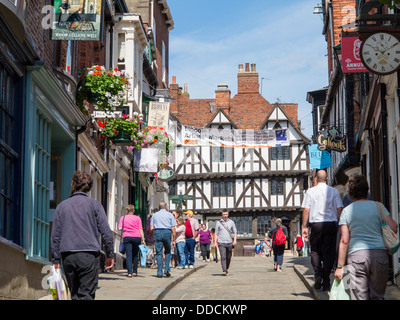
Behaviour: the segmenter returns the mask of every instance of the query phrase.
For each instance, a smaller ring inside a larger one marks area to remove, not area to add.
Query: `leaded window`
[[[215,197],[222,196],[233,196],[233,181],[223,181],[219,182],[213,182],[213,196],[217,196]]]
[[[271,195],[283,195],[284,193],[284,180],[282,179],[272,179],[271,182]]]
[[[272,147],[271,150],[271,160],[290,160],[290,147],[288,146],[281,146],[279,147]]]

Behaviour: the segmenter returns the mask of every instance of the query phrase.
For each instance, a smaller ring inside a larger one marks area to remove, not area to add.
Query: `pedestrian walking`
[[[177,269],[184,269],[186,260],[185,257],[185,247],[186,243],[185,232],[186,228],[184,222],[183,217],[179,216],[176,220],[177,224],[176,231],[175,250],[175,254],[177,258]]]
[[[265,237],[264,239],[263,248],[265,255],[265,256],[269,257],[271,254],[272,249],[271,242],[269,238]]]
[[[176,237],[176,222],[174,216],[170,212],[166,210],[166,202],[160,202],[160,210],[153,215],[150,224],[150,230],[154,231],[154,240],[156,252],[157,270],[157,277],[162,278],[163,276],[170,277],[171,243],[172,241],[174,244]],[[163,252],[164,250],[165,257],[164,266],[163,263]]]
[[[344,208],[340,218],[339,224],[341,229],[341,238],[339,248],[338,262],[335,273],[335,278],[341,280],[344,273],[344,266],[347,258],[347,265],[348,271],[352,272],[351,284],[355,286],[350,288],[350,296],[351,300],[383,300],[385,294],[388,274],[389,262],[389,255],[382,236],[381,225],[378,207],[378,203],[368,200],[368,182],[365,176],[360,175],[350,177],[348,187],[349,191],[349,195],[354,202]],[[389,226],[396,234],[398,226],[385,207],[385,212]]]
[[[199,230],[199,234],[200,238],[199,238],[201,253],[203,260],[203,262],[207,261],[208,263],[210,260],[210,252],[211,234],[209,229],[208,231],[206,224],[202,224],[202,229]]]
[[[58,205],[55,212],[51,237],[52,261],[55,268],[60,269],[62,260],[63,268],[71,294],[71,299],[76,300],[94,300],[98,282],[98,261],[101,247],[99,237],[100,235],[103,242],[106,256],[105,263],[106,271],[114,266],[114,256],[113,235],[108,223],[105,212],[101,204],[97,201],[88,197],[87,193],[92,188],[93,182],[89,174],[81,171],[77,171],[73,174],[71,189],[71,196]]]
[[[173,256],[173,260],[171,257],[171,267],[177,267],[178,263],[178,260],[176,246],[176,240],[175,242],[175,246],[172,246],[171,249],[171,255]],[[177,210],[173,210],[172,213],[175,219],[177,226],[179,225],[178,221],[180,216],[181,216],[179,212]],[[178,234],[175,236],[178,237]],[[176,232],[178,232],[177,229]]]
[[[225,209],[222,212],[222,218],[216,223],[215,234],[219,249],[221,258],[221,264],[224,276],[228,276],[228,270],[230,265],[232,254],[232,250],[237,242],[237,230],[235,224],[233,220],[229,219],[229,211]],[[233,239],[231,238],[233,233]]]
[[[336,251],[337,225],[343,206],[339,193],[336,189],[327,185],[328,178],[325,170],[318,170],[316,180],[317,185],[311,188],[307,191],[302,204],[303,211],[302,230],[302,234],[305,241],[307,241],[310,232],[311,262],[314,270],[315,278],[314,289],[320,290],[322,285],[324,291],[330,291],[330,274],[335,262]],[[307,224],[311,227],[309,231]]]
[[[282,221],[279,217],[275,222],[276,226],[269,232],[268,236],[271,238],[272,248],[274,259],[274,270],[278,272],[282,272],[282,268],[283,262],[284,252],[288,235],[287,227],[282,224]]]
[[[211,228],[210,232],[211,234],[210,254],[210,258],[213,262],[214,261],[218,262],[220,258],[219,250],[218,246],[218,242],[216,240],[215,232],[215,228]]]
[[[186,242],[185,251],[186,267],[190,268],[194,268],[195,258],[195,253],[196,239],[198,235],[199,229],[199,224],[198,220],[193,218],[193,211],[189,210],[185,212],[184,213],[186,218],[185,225],[186,229],[185,232]]]
[[[118,227],[119,230],[122,230],[123,234],[123,242],[125,246],[126,250],[126,264],[128,275],[128,277],[137,276],[138,265],[139,259],[138,255],[139,251],[139,245],[142,244],[146,245],[145,240],[142,224],[141,218],[133,213],[135,213],[135,209],[134,205],[130,204],[126,207],[126,214],[120,219]]]
[[[299,257],[302,257],[303,253],[303,249],[304,243],[303,245],[303,240],[300,234],[297,234],[296,239],[294,243],[296,244],[296,250],[298,254]]]
[[[150,228],[151,219],[154,213],[153,211],[148,217],[146,223],[145,231],[146,237],[146,243],[149,245],[154,243],[153,235],[153,231]]]

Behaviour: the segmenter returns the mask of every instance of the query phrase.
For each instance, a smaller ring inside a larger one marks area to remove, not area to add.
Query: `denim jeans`
[[[195,249],[196,243],[195,239],[191,238],[187,238],[186,240],[185,253],[185,264],[189,266],[190,265],[194,265],[195,261]]]
[[[184,268],[185,266],[186,259],[185,256],[185,248],[186,244],[185,241],[180,242],[176,243],[176,247],[177,263],[177,267],[181,267]]]
[[[163,276],[163,249],[164,247],[165,259],[164,263],[165,265],[164,272],[170,272],[171,249],[171,236],[172,232],[168,229],[156,229],[154,235],[155,246],[156,252],[156,257],[158,270],[157,271],[157,276]]]
[[[210,243],[200,243],[201,253],[203,260],[209,259],[210,257]]]
[[[124,239],[123,237],[123,242],[126,248],[126,265],[128,272],[128,274],[133,274],[133,273],[137,274],[138,262],[138,258],[139,246],[141,243],[141,238],[139,237],[125,237]]]

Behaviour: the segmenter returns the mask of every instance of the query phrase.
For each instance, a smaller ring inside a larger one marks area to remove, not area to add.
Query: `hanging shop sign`
[[[346,152],[347,148],[346,143],[346,136],[342,136],[340,132],[335,128],[333,128],[326,131],[322,131],[318,136],[318,150],[331,152],[332,151],[342,152]]]
[[[157,173],[158,175],[159,180],[163,181],[167,181],[171,180],[174,176],[175,173],[172,167],[168,166],[167,166],[163,168]]]
[[[356,36],[354,37],[342,37],[341,43],[342,61],[342,69],[343,73],[353,73],[368,72],[361,59],[360,48],[361,50],[362,41]]]
[[[135,172],[139,172],[156,173],[158,170],[158,163],[159,149],[155,148],[144,148],[142,149],[134,149],[134,154],[133,169]]]
[[[168,102],[161,102],[151,101],[149,105],[149,109],[148,126],[153,127],[163,128],[164,131],[168,131],[169,111],[170,107],[170,103]]]
[[[51,40],[85,40],[100,41],[102,32],[102,16],[103,0],[77,0],[73,1],[69,0],[54,0],[54,18],[51,37]]]
[[[289,146],[290,144],[288,129],[272,130],[250,130],[228,129],[206,128],[201,128],[185,126],[182,126],[182,137],[183,145],[192,146],[209,146],[232,147],[240,147],[245,148]]]
[[[331,157],[331,153],[326,150],[322,151],[318,149],[318,144],[308,145],[309,154],[310,168],[311,169],[324,169],[332,166]]]

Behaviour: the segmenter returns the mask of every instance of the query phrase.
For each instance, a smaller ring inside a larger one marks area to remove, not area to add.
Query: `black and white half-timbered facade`
[[[301,206],[304,194],[308,186],[311,172],[309,168],[308,151],[309,139],[299,130],[299,125],[287,111],[295,109],[295,115],[297,119],[297,105],[293,104],[289,106],[277,103],[270,106],[269,110],[259,122],[257,126],[249,129],[263,130],[286,129],[287,138],[291,143],[285,146],[271,147],[262,146],[250,147],[194,146],[184,144],[179,128],[177,132],[174,162],[171,166],[175,173],[173,179],[169,181],[169,195],[186,195],[193,196],[192,200],[186,200],[183,204],[183,210],[191,209],[198,219],[207,224],[208,228],[212,228],[220,218],[222,209],[228,209],[238,229],[238,244],[234,254],[241,255],[243,245],[254,244],[254,239],[263,239],[274,224],[276,218],[281,218],[288,228],[290,237],[286,246],[291,247],[296,235],[300,230],[301,216]],[[239,129],[237,123],[229,114],[229,109],[217,108],[204,128],[227,129]],[[170,210],[179,209],[177,204],[170,202]]]

